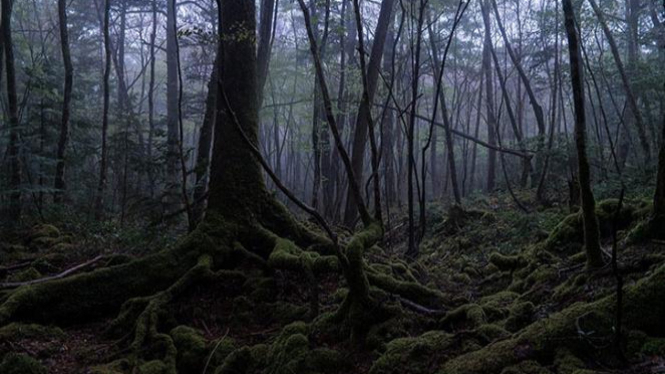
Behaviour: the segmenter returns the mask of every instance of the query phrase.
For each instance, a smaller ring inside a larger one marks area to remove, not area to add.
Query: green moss
[[[23,354],[9,353],[4,358],[0,366],[0,373],[7,374],[47,374],[47,370],[40,362],[29,356]]]
[[[510,336],[510,332],[500,326],[493,324],[485,324],[479,327],[478,327],[476,331],[479,336],[483,339],[485,344],[489,344],[496,340],[506,338]]]
[[[374,363],[368,373],[372,374],[427,374],[431,373],[431,369],[445,359],[447,348],[454,343],[453,335],[442,332],[434,331],[430,331],[420,336],[412,338],[404,338],[396,339],[388,343],[385,351]]]
[[[582,288],[586,283],[588,278],[587,274],[579,274],[575,276],[568,279],[564,282],[554,288],[554,292],[553,297],[556,300],[563,300],[569,298],[574,295],[578,294],[582,292]]]
[[[648,338],[641,348],[641,353],[648,356],[665,356],[665,338]]]
[[[143,364],[137,368],[137,374],[170,374],[168,367],[164,362],[158,360],[154,360]]]
[[[36,324],[31,324],[11,323],[0,328],[0,341],[7,340],[29,339],[38,340],[43,340],[51,338],[64,336],[64,332],[60,328],[54,327],[49,327]]]
[[[48,224],[41,224],[33,227],[27,237],[28,241],[31,241],[37,238],[48,237],[52,238],[56,238],[61,235],[60,230],[56,227],[52,225]]]
[[[571,374],[577,370],[585,368],[584,362],[577,357],[568,349],[564,347],[557,350],[555,356],[554,365],[556,368],[558,374]]]
[[[513,365],[525,359],[536,357],[553,358],[557,349],[564,347],[576,352],[589,349],[583,339],[579,339],[578,324],[584,332],[594,331],[594,336],[611,335],[613,312],[616,302],[613,295],[592,303],[577,303],[545,319],[538,320],[525,328],[511,339],[500,341],[489,345],[483,349],[456,357],[445,364],[438,373],[443,374],[490,374],[498,372],[503,368]],[[657,336],[665,335],[665,321],[662,317],[665,313],[665,301],[662,297],[665,292],[665,266],[661,266],[649,277],[641,280],[632,287],[626,287],[624,298],[624,321],[626,328],[647,331]]]
[[[17,273],[11,275],[8,279],[11,282],[24,282],[33,280],[41,278],[42,274],[37,270],[33,266],[23,270]]]
[[[543,367],[535,361],[528,360],[519,363],[519,364],[508,367],[502,370],[500,374],[551,374],[551,372]]]
[[[231,339],[224,339],[213,344],[209,344],[199,331],[186,326],[179,326],[171,330],[170,334],[177,350],[177,365],[178,373],[186,374],[189,373],[200,373],[209,357],[211,367],[215,367],[221,364],[226,356],[234,349],[233,343]]]
[[[128,359],[120,359],[108,364],[102,365],[97,366],[90,368],[90,374],[124,374],[132,371],[132,365],[130,364]]]
[[[455,329],[462,325],[463,325],[468,329],[472,329],[480,326],[486,322],[486,317],[483,308],[476,304],[465,304],[449,312],[441,319],[440,324],[447,329]]]
[[[515,332],[526,326],[532,322],[535,308],[534,304],[530,302],[521,302],[513,305],[510,309],[510,313],[505,323],[505,327],[508,331]]]
[[[490,256],[489,261],[498,268],[503,271],[513,271],[523,267],[527,265],[527,261],[521,256],[511,256],[503,255],[497,252],[493,252]]]

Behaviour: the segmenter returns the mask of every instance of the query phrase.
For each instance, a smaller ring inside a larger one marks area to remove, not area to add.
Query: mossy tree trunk
[[[565,18],[565,24],[569,47],[569,54],[575,113],[575,139],[578,158],[578,172],[581,195],[584,232],[584,240],[587,257],[587,267],[592,268],[600,267],[604,265],[599,239],[599,227],[595,211],[595,202],[590,182],[590,169],[586,151],[586,125],[583,80],[583,67],[581,63],[581,58],[578,33],[576,27],[575,16],[571,0],[563,0],[563,7]]]

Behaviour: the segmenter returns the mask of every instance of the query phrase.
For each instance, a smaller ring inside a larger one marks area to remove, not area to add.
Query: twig
[[[447,311],[444,309],[431,309],[421,305],[409,300],[402,297],[398,297],[399,302],[405,307],[419,313],[431,316],[441,316],[445,315]]]
[[[0,289],[4,289],[15,288],[23,286],[32,285],[46,282],[58,279],[63,278],[82,269],[91,265],[99,261],[106,256],[100,255],[91,260],[66,270],[58,274],[51,276],[24,282],[9,282],[0,284]]]
[[[201,374],[205,374],[212,358],[224,339],[225,339],[229,332],[229,328],[228,327],[223,337],[219,339],[216,345],[209,355],[203,370]]]

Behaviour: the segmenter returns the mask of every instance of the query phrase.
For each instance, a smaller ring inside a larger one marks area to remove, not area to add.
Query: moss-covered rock
[[[557,350],[555,355],[554,364],[556,368],[558,374],[571,374],[578,370],[585,368],[584,362],[573,354],[569,349],[564,347]]]
[[[521,302],[513,305],[510,309],[510,313],[505,323],[505,329],[511,332],[515,332],[521,329],[529,324],[533,321],[533,316],[535,308],[534,304],[530,302]]]
[[[453,335],[437,331],[431,331],[417,337],[411,338],[402,338],[394,340],[388,343],[385,352],[375,361],[370,370],[370,374],[427,374],[431,373],[433,368],[437,367],[445,358],[449,347],[454,341]]]
[[[29,267],[8,277],[9,282],[24,282],[33,280],[41,278],[42,274],[38,270],[33,267]]]
[[[187,326],[179,326],[171,330],[170,334],[177,350],[177,365],[178,373],[186,374],[189,373],[200,373],[207,361],[212,369],[221,364],[226,356],[234,350],[233,340],[227,338],[211,343],[206,340],[199,331]]]
[[[54,327],[49,327],[36,324],[31,324],[11,323],[0,328],[0,342],[3,341],[23,339],[44,340],[52,338],[64,337],[64,333],[60,328]]]
[[[537,361],[527,360],[515,365],[505,368],[501,372],[501,374],[551,374],[552,372],[539,364]]]
[[[497,252],[493,252],[490,256],[489,261],[498,268],[503,271],[514,271],[527,265],[527,262],[525,258],[521,256],[513,256],[503,255]]]
[[[29,356],[23,354],[13,353],[9,353],[4,358],[0,364],[0,373],[7,374],[47,374],[47,370],[40,362]]]
[[[486,318],[485,313],[482,307],[476,304],[465,304],[449,312],[441,319],[440,324],[444,329],[453,330],[463,327],[467,329],[472,329],[480,326],[486,322]]]

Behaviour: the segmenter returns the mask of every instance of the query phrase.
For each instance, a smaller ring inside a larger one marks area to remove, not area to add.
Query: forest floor
[[[665,373],[665,242],[628,243],[625,239],[648,214],[649,204],[639,199],[626,199],[620,214],[616,214],[617,200],[607,200],[597,203],[607,263],[611,260],[614,228],[617,232],[618,266],[623,279],[623,328],[620,343],[615,344],[617,278],[610,265],[595,271],[586,271],[579,218],[561,204],[524,214],[507,196],[500,195],[467,203],[468,209],[432,206],[427,214],[431,228],[422,243],[420,258],[411,264],[403,261],[405,229],[404,217],[393,215],[382,246],[364,254],[369,268],[405,281],[415,281],[440,291],[446,301],[438,310],[413,305],[386,294],[382,303],[402,305],[400,314],[371,326],[361,343],[339,338],[316,322],[309,322],[309,291],[300,275],[280,270],[267,275],[255,268],[237,269],[254,277],[213,284],[195,284],[164,307],[159,328],[172,337],[176,347],[178,372],[187,373],[461,373],[516,374]],[[142,231],[99,229],[95,234],[80,225],[61,223],[38,225],[0,236],[0,302],[20,283],[56,275],[84,263],[78,273],[120,263],[154,252],[176,241],[156,235],[149,241]],[[158,373],[145,351],[137,362],[130,351],[131,331],[118,335],[104,333],[118,311],[109,311],[108,316],[95,322],[56,327],[14,322],[0,328],[0,373]],[[330,274],[318,278],[320,315],[325,317],[338,307],[345,294],[343,278]],[[529,193],[521,194],[527,206],[536,207]]]

